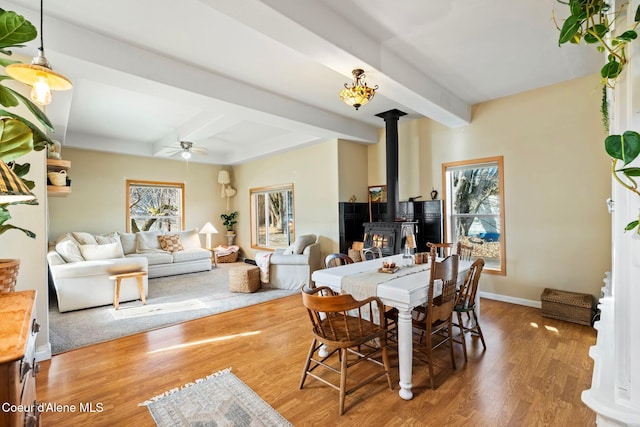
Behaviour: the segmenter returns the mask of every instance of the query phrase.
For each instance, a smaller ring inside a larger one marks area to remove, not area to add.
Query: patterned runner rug
[[[140,404],[140,406],[147,406],[157,426],[164,427],[199,426],[239,426],[293,426],[258,395],[231,372],[230,367],[184,386],[180,389],[173,389]]]

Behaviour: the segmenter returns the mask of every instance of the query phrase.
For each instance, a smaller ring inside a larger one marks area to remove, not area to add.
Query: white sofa
[[[293,289],[300,289],[305,285],[309,285],[312,283],[311,278],[312,273],[317,270],[322,268],[322,259],[320,249],[319,237],[312,234],[299,236],[294,243],[285,249],[277,249],[273,252],[269,251],[257,251],[255,257],[256,263],[260,265],[261,260],[267,259],[269,271],[269,283],[261,285],[266,288]]]
[[[211,270],[211,251],[202,248],[197,229],[174,233],[163,233],[159,231],[132,233],[113,233],[106,235],[94,235],[83,232],[74,232],[65,234],[52,245],[47,255],[52,280],[57,294],[58,308],[62,312],[104,305],[113,304],[114,290],[114,281],[109,279],[110,275],[135,271],[146,271],[149,275],[144,277],[145,296],[148,295],[148,278],[166,276]],[[136,279],[124,279],[121,285],[120,302],[139,299],[139,292]],[[181,246],[171,245],[177,241]],[[165,242],[167,251],[161,247]],[[178,234],[177,238],[169,237]]]

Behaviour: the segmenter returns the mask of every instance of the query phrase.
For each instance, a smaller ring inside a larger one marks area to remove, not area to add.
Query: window
[[[294,238],[293,193],[293,184],[286,184],[286,185],[257,188],[250,189],[251,209],[251,217],[252,225],[251,229],[252,247],[265,249],[284,248],[290,245]]]
[[[184,183],[174,183],[127,180],[127,231],[131,232],[156,230],[169,231],[178,231],[184,228]]]
[[[445,185],[445,194],[447,218],[447,241],[454,242],[460,241],[473,247],[472,258],[484,257],[486,271],[504,275],[506,274],[503,170],[503,156],[496,157],[443,164],[443,181]]]

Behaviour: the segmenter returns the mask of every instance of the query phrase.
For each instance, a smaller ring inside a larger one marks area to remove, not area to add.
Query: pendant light
[[[355,69],[351,72],[355,79],[351,84],[345,83],[344,88],[339,92],[340,99],[348,105],[353,106],[357,110],[363,105],[367,104],[374,96],[378,86],[373,87],[369,87],[364,80],[365,77],[364,70],[360,69]]]
[[[37,104],[42,106],[47,105],[51,102],[51,90],[68,90],[72,88],[72,84],[70,80],[60,74],[53,71],[44,53],[43,32],[43,0],[40,0],[40,46],[38,49],[38,56],[33,58],[31,64],[14,64],[8,65],[5,69],[8,75],[16,80],[26,84],[32,86],[31,95],[31,99]]]

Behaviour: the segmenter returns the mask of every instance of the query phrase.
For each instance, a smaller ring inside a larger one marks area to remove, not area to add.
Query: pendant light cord
[[[43,0],[40,0],[40,46],[39,50],[43,52],[44,52],[43,33]]]

